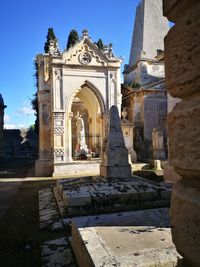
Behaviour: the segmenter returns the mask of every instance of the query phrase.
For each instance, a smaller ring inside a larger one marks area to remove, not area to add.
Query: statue
[[[53,56],[54,55],[60,55],[60,53],[58,45],[58,41],[56,40],[52,40],[51,38],[49,45],[49,54]]]
[[[85,137],[85,128],[84,121],[78,111],[75,117],[76,118],[76,122],[77,138],[76,150],[75,152],[76,156],[82,156],[80,155],[87,156],[88,150]]]

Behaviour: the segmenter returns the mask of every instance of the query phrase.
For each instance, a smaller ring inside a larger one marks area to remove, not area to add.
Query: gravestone
[[[163,131],[162,131],[157,128],[153,128],[152,135],[153,152],[153,158],[156,160],[165,160],[166,158],[165,154],[164,141],[164,136]]]
[[[108,131],[107,137],[104,143],[102,159],[102,161],[100,165],[100,175],[107,178],[121,178],[130,177],[131,175],[131,167],[129,163],[128,162],[128,151],[125,145],[124,139],[122,131],[120,118],[119,115],[118,109],[117,107],[113,105],[110,110],[109,114]]]
[[[123,110],[121,114],[122,116],[121,125],[124,138],[126,148],[128,149],[129,159],[129,163],[136,163],[137,161],[137,155],[135,149],[134,151],[134,146],[133,142],[134,138],[134,127],[132,123],[127,119],[126,118],[128,113],[126,109],[127,108],[123,108]]]

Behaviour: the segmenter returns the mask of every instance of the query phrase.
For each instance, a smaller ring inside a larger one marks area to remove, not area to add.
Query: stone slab
[[[43,267],[50,267],[54,266],[59,267],[76,267],[72,253],[70,245],[68,238],[64,237],[57,239],[46,242],[43,243],[41,248],[42,264]]]
[[[96,267],[109,267],[114,266],[127,267],[131,267],[135,266],[140,267],[174,267],[181,258],[177,252],[171,238],[171,233],[169,225],[168,209],[164,208],[165,209],[156,209],[122,213],[96,216],[79,217],[72,219],[72,246],[79,266]]]
[[[70,191],[64,191],[63,194],[63,199],[65,206],[71,207],[78,206],[87,206],[91,204],[91,195],[86,191],[82,189],[78,190]]]
[[[49,189],[44,189],[39,191],[38,195],[39,201],[39,228],[42,229],[49,228],[52,230],[59,230],[63,229],[63,224],[61,220],[60,221],[60,217],[57,204],[55,199],[54,194],[51,188],[47,188]]]

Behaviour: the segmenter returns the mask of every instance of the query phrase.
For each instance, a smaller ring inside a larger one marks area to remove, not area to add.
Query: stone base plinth
[[[37,161],[36,159],[35,166],[35,174],[37,177],[46,176],[44,177],[52,176],[53,170],[53,166],[52,161],[48,160],[42,160],[38,159]]]
[[[99,175],[99,167],[100,163],[97,159],[97,161],[76,161],[68,163],[54,163],[54,168],[53,177],[60,177],[71,176],[69,177],[75,176],[94,175]]]
[[[131,177],[131,165],[129,164],[126,166],[108,166],[100,165],[100,175],[107,178],[124,178]]]

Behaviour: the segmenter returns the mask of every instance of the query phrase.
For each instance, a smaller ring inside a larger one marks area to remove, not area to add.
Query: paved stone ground
[[[110,226],[120,226],[135,225],[144,227],[155,225],[160,227],[169,226],[168,209],[166,208],[153,210],[122,212],[126,209],[123,205],[128,205],[133,199],[136,209],[143,207],[144,201],[151,202],[145,207],[151,207],[154,199],[157,207],[169,205],[171,187],[163,182],[160,183],[146,180],[139,177],[133,177],[130,179],[114,179],[110,180],[100,177],[80,177],[75,179],[59,180],[56,187],[39,191],[40,228],[53,230],[58,229],[65,229],[68,233],[64,239],[52,240],[51,243],[61,242],[61,243],[55,251],[50,249],[51,244],[46,243],[42,246],[43,266],[50,266],[55,265],[55,259],[57,259],[57,266],[65,266],[66,258],[70,261],[72,252],[69,242],[69,236],[71,229],[77,229],[72,231],[72,240],[74,240],[73,232],[77,236],[82,233],[80,229],[84,229],[84,233],[88,232],[88,227],[95,227],[103,224],[107,229],[111,229]],[[88,242],[83,238],[77,242],[75,236],[75,242],[71,242],[74,246],[74,251],[79,251],[83,256],[88,254],[81,251],[85,249],[78,246]],[[113,214],[91,216],[93,214],[100,214],[99,209],[91,209],[91,207],[96,207],[96,202],[103,208],[108,207],[100,211],[114,212],[121,211]],[[104,261],[105,265],[93,265],[96,266],[122,266],[127,267],[133,265],[107,265]],[[89,216],[73,217],[81,214],[92,214]],[[79,263],[85,260],[76,255]],[[87,262],[80,266],[90,267],[89,263]],[[116,199],[121,206],[116,206]],[[128,209],[135,209],[132,204]],[[74,260],[69,264],[75,264]],[[111,257],[107,260],[112,262]],[[173,255],[174,251],[172,251],[170,257]],[[115,206],[110,202],[114,201]],[[109,236],[113,234],[108,232]],[[97,230],[93,229],[93,233]],[[128,256],[124,253],[124,257]]]
[[[41,244],[52,239],[57,239],[64,236],[66,232],[62,229],[55,231],[47,229],[39,230],[38,191],[55,186],[55,181],[50,181],[18,182],[28,176],[33,175],[32,171],[34,166],[34,162],[27,159],[20,159],[15,162],[13,160],[9,162],[0,162],[0,171],[2,172],[0,176],[0,266],[3,267],[42,267],[41,256]],[[8,173],[5,175],[5,170]],[[9,182],[11,180],[14,182]]]
[[[3,205],[2,212],[0,218],[0,267],[7,267],[18,266],[23,267],[32,266],[37,267],[41,266],[41,252],[40,245],[45,241],[63,236],[64,231],[56,232],[50,231],[47,229],[44,231],[39,230],[38,223],[39,219],[38,206],[38,190],[44,189],[53,185],[55,183],[49,182],[25,182],[21,183],[0,183],[1,193],[0,197],[1,199],[0,206]]]
[[[76,267],[76,266],[72,252],[71,247],[71,245],[68,238],[67,237],[64,237],[57,239],[46,242],[43,243],[42,247],[42,251],[41,253],[43,261],[43,267]]]
[[[25,159],[15,160],[0,165],[0,186],[0,234],[1,238],[0,247],[0,254],[1,262],[0,266],[4,267],[17,266],[31,266],[38,267],[42,265],[45,266],[65,266],[74,267],[75,263],[71,251],[69,240],[69,231],[71,220],[58,218],[58,211],[56,208],[56,201],[54,196],[53,187],[55,190],[55,181],[46,181],[24,182],[24,179],[32,178],[34,175],[34,161]],[[44,189],[46,201],[45,207],[46,205],[48,208],[48,212],[44,207],[38,210],[38,192]],[[65,207],[61,205],[61,201],[57,199],[59,203],[59,214],[63,216]],[[39,213],[43,221],[41,219],[40,230],[38,225],[39,217]],[[43,264],[41,261],[41,246],[42,248]],[[58,253],[54,253],[57,247],[58,249]],[[53,203],[48,207],[47,203]],[[117,215],[122,219],[123,215]],[[61,253],[63,248],[64,254]],[[51,251],[54,256],[51,256]],[[7,181],[14,181],[11,183]],[[45,222],[45,216],[47,220]],[[58,259],[59,254],[60,258]]]
[[[170,267],[181,266],[178,262],[180,258],[176,251],[172,242],[170,233],[169,212],[169,208],[152,209],[125,212],[110,214],[69,218],[63,218],[63,225],[65,229],[69,229],[72,224],[72,245],[80,266],[89,267],[112,267],[110,266],[131,267],[135,266],[142,267],[152,266],[159,267]],[[57,266],[61,267],[66,266],[76,266],[69,241],[69,230],[67,235],[63,238],[44,243],[42,247],[43,267]],[[43,207],[42,211],[45,215],[44,206],[45,201],[49,199],[52,204],[48,204],[49,213],[54,209],[56,200],[53,197],[53,190],[43,190],[39,192],[40,198],[40,206]],[[56,215],[51,223],[52,227],[56,222]],[[46,223],[42,214],[42,223]],[[49,215],[47,212],[46,217],[48,222]],[[48,224],[45,225],[50,229]]]

